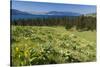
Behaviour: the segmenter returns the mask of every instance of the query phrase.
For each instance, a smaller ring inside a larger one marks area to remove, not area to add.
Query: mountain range
[[[13,21],[14,18],[15,20],[20,19],[25,19],[38,18],[46,18],[51,17],[49,18],[58,17],[69,16],[70,17],[81,16],[82,14],[70,12],[66,12],[56,11],[42,12],[37,12],[31,11],[33,12],[27,12],[14,9],[11,9],[11,13],[10,13]],[[85,16],[89,16],[96,17],[96,13],[93,13],[84,15]]]
[[[11,9],[11,15],[32,15],[29,13],[25,12],[14,9]]]
[[[49,15],[57,15],[70,16],[80,16],[82,14],[70,12],[60,12],[56,11],[52,11],[47,13]]]
[[[58,16],[56,15],[61,16],[80,16],[82,14],[70,12],[64,12],[56,11],[44,12],[29,12],[31,13],[27,12],[24,12],[19,10],[13,9],[11,9],[11,15],[54,15]]]

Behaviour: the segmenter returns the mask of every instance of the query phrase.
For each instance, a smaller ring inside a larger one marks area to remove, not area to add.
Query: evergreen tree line
[[[52,17],[48,18],[40,18],[26,19],[12,20],[11,25],[15,25],[26,26],[65,26],[66,29],[70,29],[74,27],[78,30],[93,30],[91,31],[96,30],[96,17],[88,16],[79,16],[77,17],[54,17],[50,18]]]

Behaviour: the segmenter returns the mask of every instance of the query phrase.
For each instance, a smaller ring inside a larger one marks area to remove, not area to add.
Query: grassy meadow
[[[96,61],[96,31],[84,31],[80,32],[75,30],[66,30],[65,27],[61,26],[15,26],[13,24],[11,29],[12,31],[12,47],[11,45],[12,53],[12,64],[13,66],[28,65],[32,65],[51,64],[66,63],[81,62],[85,62]]]
[[[74,63],[89,62],[95,62],[96,60],[96,40],[97,16],[96,5],[90,5],[72,4],[53,3],[31,2],[32,1],[14,1],[16,0],[12,1],[12,6],[10,9],[10,16],[11,22],[10,20],[11,28],[11,36],[10,40],[11,44],[11,64],[9,65],[14,66],[26,66],[37,65],[56,64]],[[58,7],[60,8],[57,8]]]

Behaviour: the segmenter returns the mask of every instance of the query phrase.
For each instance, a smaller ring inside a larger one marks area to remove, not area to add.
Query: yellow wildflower
[[[28,51],[26,51],[28,50],[24,51],[25,58],[26,57],[28,56]]]
[[[19,49],[20,48],[16,47],[16,51],[19,51]]]

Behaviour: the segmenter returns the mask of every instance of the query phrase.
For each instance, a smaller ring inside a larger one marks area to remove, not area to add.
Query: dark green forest
[[[81,16],[69,17],[63,16],[65,17],[54,17],[50,18],[52,17],[48,18],[38,18],[28,19],[24,19],[12,20],[11,26],[12,25],[25,26],[65,26],[66,29],[70,29],[74,27],[78,30],[85,31],[92,30],[90,31],[96,30],[96,17],[88,16]]]

